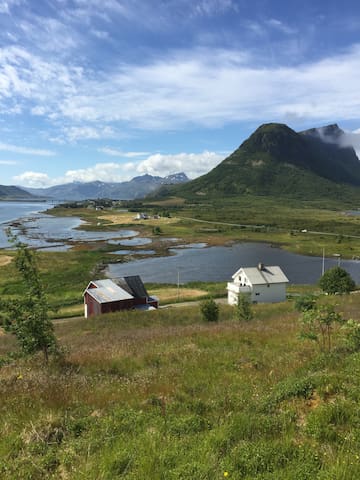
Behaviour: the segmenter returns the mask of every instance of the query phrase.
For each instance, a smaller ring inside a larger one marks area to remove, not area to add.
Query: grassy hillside
[[[359,450],[360,444],[360,422],[358,405],[360,394],[360,353],[346,349],[342,337],[338,336],[332,353],[321,353],[315,345],[299,340],[298,320],[291,301],[284,304],[256,306],[254,321],[240,324],[233,319],[233,309],[221,307],[219,324],[208,324],[201,320],[198,308],[175,309],[144,313],[130,312],[100,318],[57,324],[56,333],[65,350],[65,361],[45,369],[39,359],[28,360],[16,359],[0,368],[1,389],[0,420],[0,477],[5,480],[22,479],[164,479],[259,479],[263,480],[308,479],[357,480],[360,476]],[[360,296],[338,297],[339,308],[346,317],[357,318],[360,305]],[[0,339],[0,355],[3,359],[14,347],[13,339],[3,335]]]
[[[340,148],[337,144],[324,141],[312,131],[297,133],[285,125],[279,124],[266,124],[261,126],[234,152],[210,172],[184,185],[160,191],[160,195],[166,196],[170,193],[187,198],[244,195],[263,195],[277,198],[286,197],[303,200],[337,199],[338,202],[355,202],[360,200],[360,164],[353,148]]]

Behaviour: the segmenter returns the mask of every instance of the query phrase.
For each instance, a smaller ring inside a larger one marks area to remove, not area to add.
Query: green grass
[[[360,418],[358,407],[360,396],[360,354],[345,349],[341,331],[336,332],[335,350],[330,353],[321,352],[315,345],[298,340],[299,325],[292,301],[279,304],[254,306],[254,321],[239,323],[234,320],[234,309],[221,305],[219,324],[203,323],[198,306],[151,312],[124,312],[86,320],[74,320],[56,325],[56,334],[65,352],[64,360],[45,368],[40,358],[12,360],[0,368],[0,477],[5,480],[66,478],[71,479],[222,479],[227,471],[228,478],[253,480],[282,479],[357,480],[359,476]],[[357,319],[360,303],[360,295],[354,294],[335,298],[344,316]],[[11,337],[0,335],[0,356],[4,359],[16,346]]]
[[[102,269],[106,266],[106,261],[110,261],[111,257],[100,251],[73,251],[69,252],[44,253],[40,252],[36,254],[36,258],[40,273],[41,279],[44,285],[51,307],[55,309],[66,307],[78,304],[82,302],[82,294],[90,280],[103,275]],[[14,262],[1,267],[0,280],[0,295],[4,298],[12,298],[21,295],[24,290],[24,285],[20,276],[15,267]]]

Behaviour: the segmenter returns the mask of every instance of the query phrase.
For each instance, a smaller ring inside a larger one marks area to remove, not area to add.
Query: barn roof
[[[86,292],[90,295],[99,303],[106,303],[119,301],[124,300],[129,300],[135,298],[130,293],[109,279],[103,280],[98,280],[90,282],[86,290]]]
[[[139,275],[133,276],[127,276],[116,279],[116,283],[122,288],[132,295],[136,298],[140,298],[149,297],[148,293]]]
[[[262,268],[256,267],[245,267],[240,269],[232,276],[233,280],[242,270],[252,285],[270,284],[285,283],[290,282],[279,266],[262,266]]]

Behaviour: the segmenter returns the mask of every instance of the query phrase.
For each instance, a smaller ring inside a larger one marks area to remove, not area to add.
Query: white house
[[[233,281],[227,284],[228,296],[228,303],[231,305],[237,305],[239,294],[248,294],[252,302],[257,303],[269,303],[280,302],[286,300],[286,285],[289,281],[279,266],[269,266],[259,263],[258,267],[252,267],[240,268],[232,277]]]

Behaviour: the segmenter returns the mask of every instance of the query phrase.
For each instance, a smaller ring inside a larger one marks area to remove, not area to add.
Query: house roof
[[[143,298],[149,296],[147,291],[139,275],[129,276],[118,278],[115,283],[118,285],[136,298]]]
[[[253,285],[269,284],[286,283],[290,282],[279,266],[264,266],[260,269],[257,267],[247,267],[241,268],[232,276],[233,280],[241,271],[245,274],[249,281]]]
[[[90,282],[86,290],[85,291],[91,296],[99,303],[105,303],[118,301],[125,300],[129,300],[135,298],[131,294],[108,278],[104,280],[98,280]],[[94,285],[93,288],[89,286]]]

